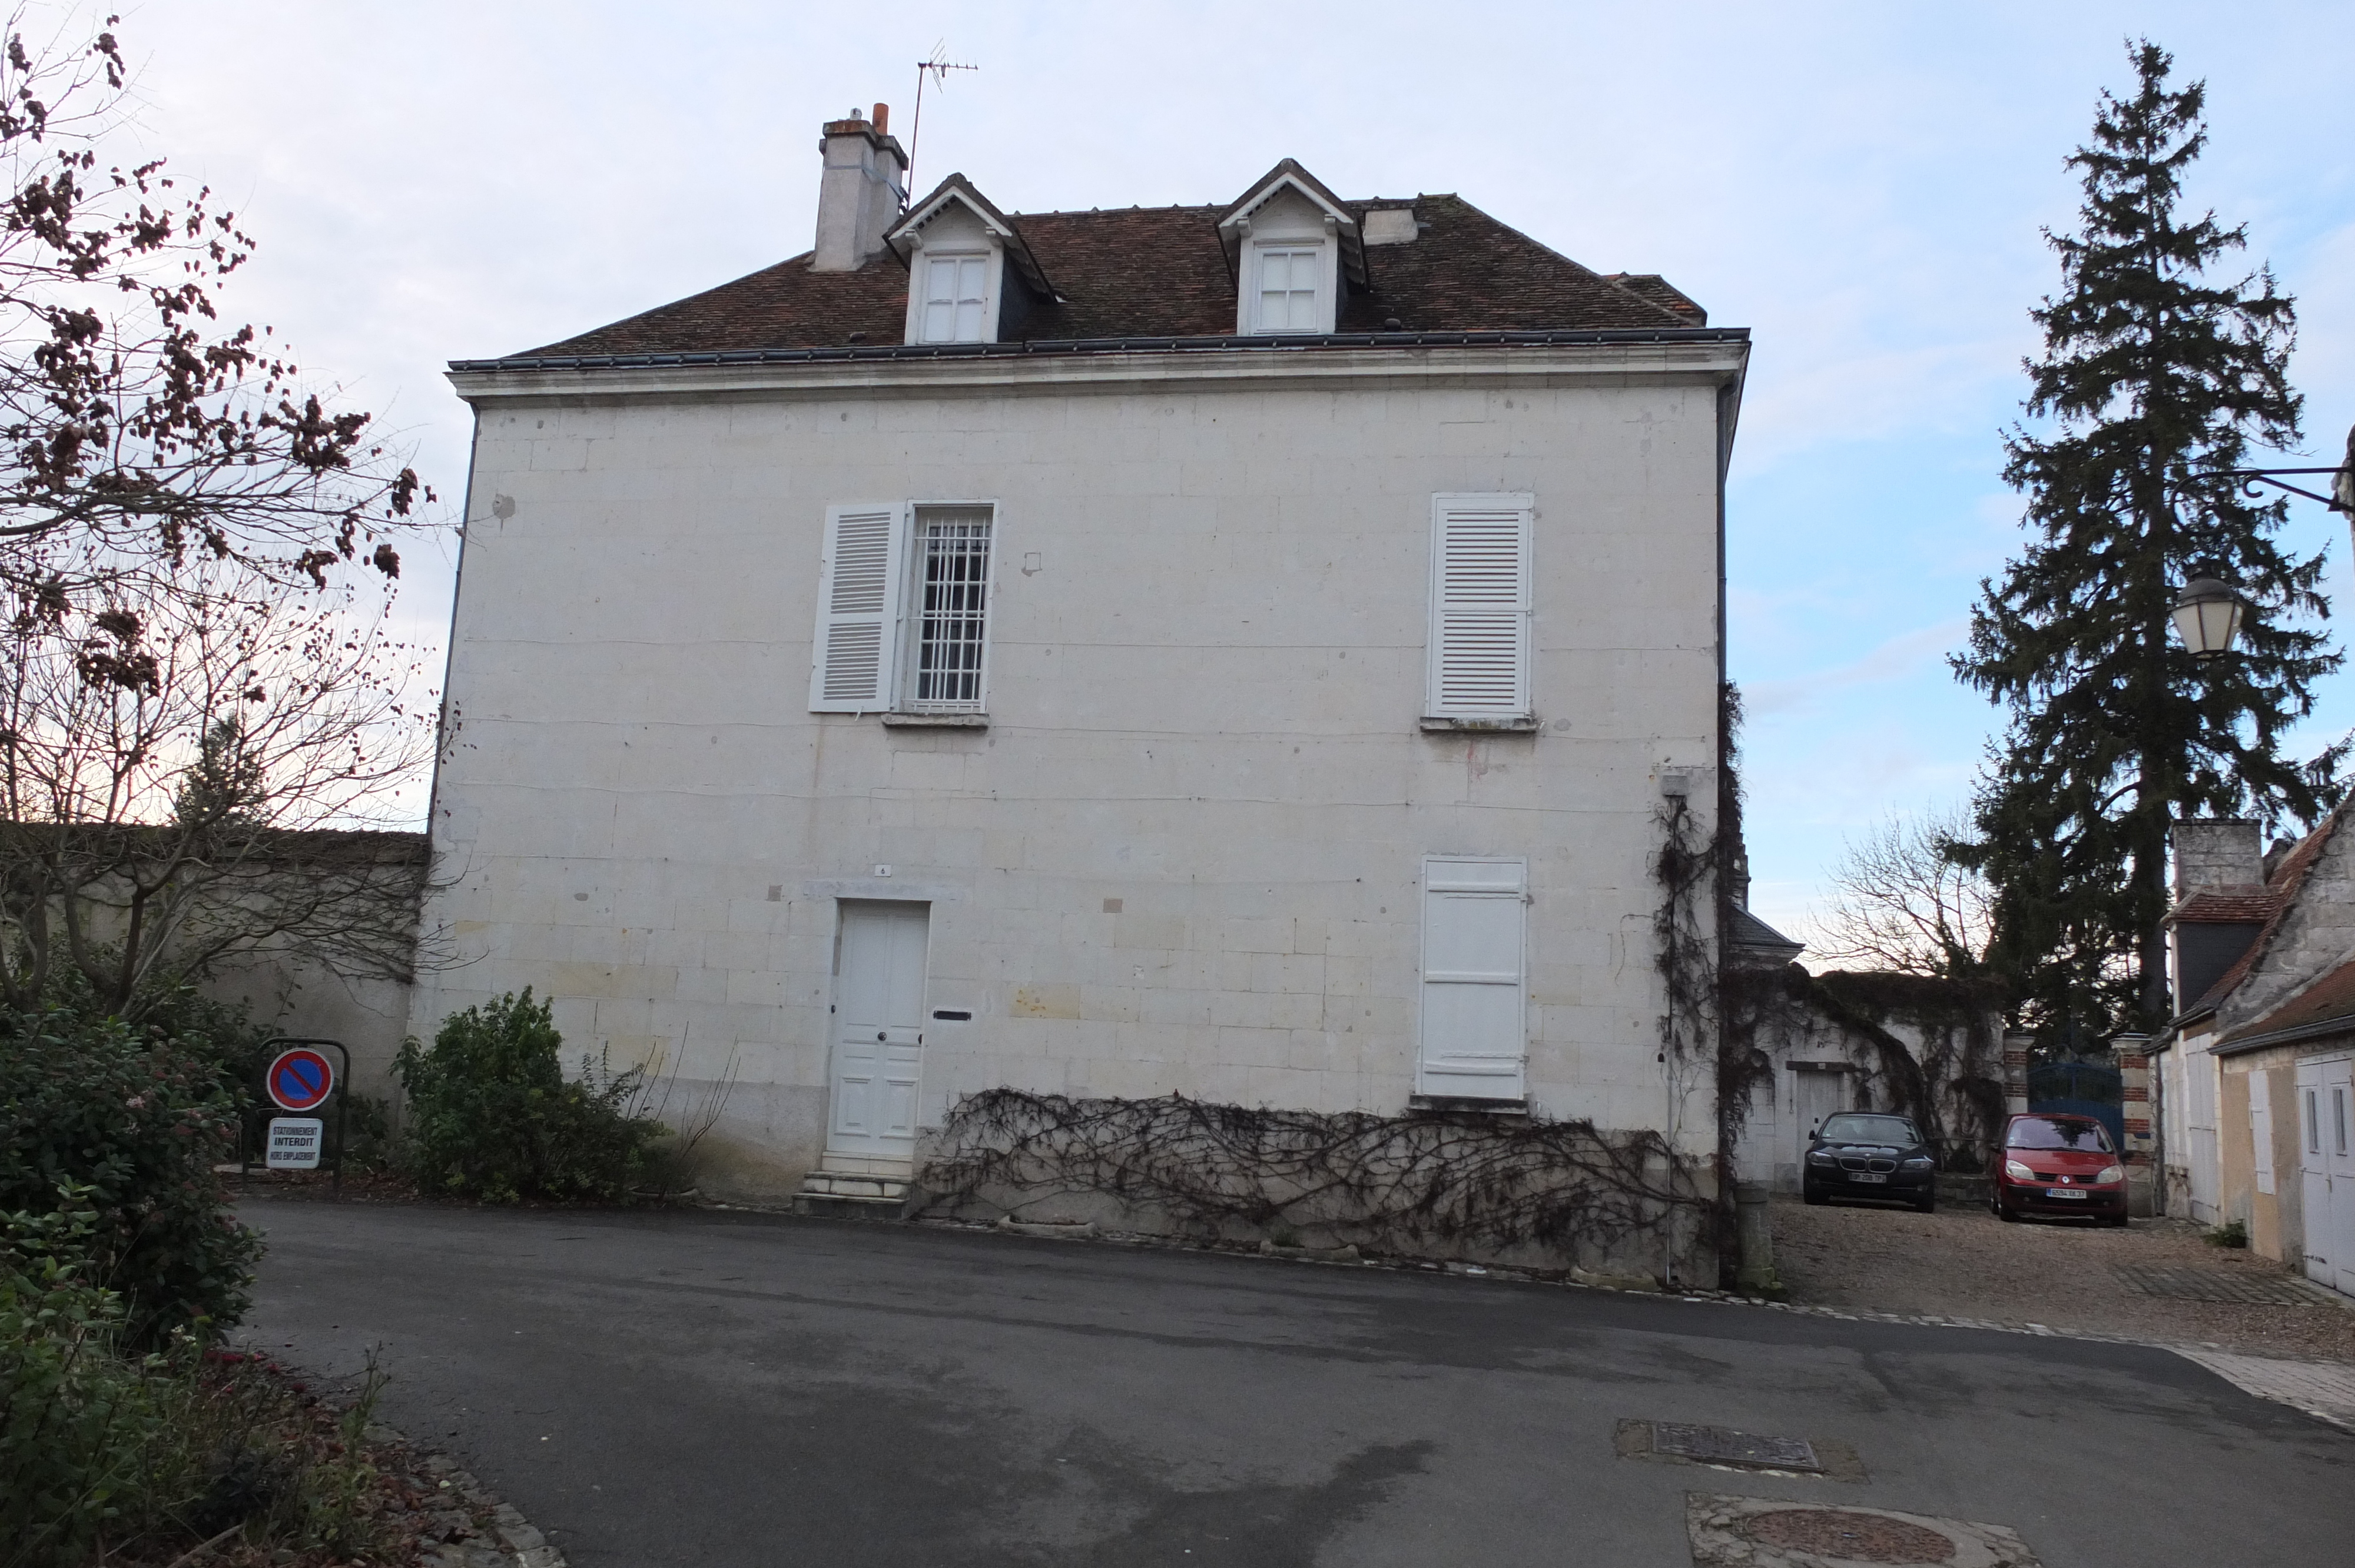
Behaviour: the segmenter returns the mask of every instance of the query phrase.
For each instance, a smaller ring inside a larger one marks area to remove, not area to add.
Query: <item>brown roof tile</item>
[[[2279,895],[2264,886],[2210,889],[2190,895],[2169,913],[2168,919],[2173,923],[2239,923],[2262,922],[2271,917],[2279,903]]]
[[[1341,333],[1421,332],[1673,329],[1696,325],[1699,308],[1656,277],[1608,279],[1568,260],[1452,195],[1348,203],[1360,216],[1368,207],[1413,207],[1423,228],[1412,243],[1366,248],[1369,288],[1346,299],[1336,327]],[[1220,207],[1184,207],[1007,216],[1062,298],[1030,309],[1008,335],[1011,341],[1227,336],[1235,331],[1235,282],[1215,227]],[[909,273],[888,250],[854,272],[814,272],[805,254],[700,293],[515,357],[726,352],[899,344],[903,335]]]

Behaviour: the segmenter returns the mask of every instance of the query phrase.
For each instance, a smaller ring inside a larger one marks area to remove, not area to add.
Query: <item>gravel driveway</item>
[[[2355,1302],[2342,1307],[2295,1284],[2283,1266],[2246,1252],[2212,1247],[2187,1221],[2136,1220],[2123,1232],[2064,1223],[2001,1224],[1981,1206],[1954,1204],[1927,1216],[1894,1207],[1812,1206],[1777,1196],[1772,1206],[1777,1269],[1794,1301],[1844,1308],[1952,1316],[2213,1347],[2256,1355],[2355,1362]],[[2296,1305],[2183,1299],[2147,1294],[2118,1271],[2123,1267],[2163,1285],[2214,1293],[2279,1294],[2301,1298]]]

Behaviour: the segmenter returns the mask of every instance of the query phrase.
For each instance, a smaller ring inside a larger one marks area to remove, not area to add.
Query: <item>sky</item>
[[[1753,908],[1804,938],[1848,840],[1883,821],[1964,801],[1998,715],[1947,673],[1978,587],[2019,546],[2019,500],[1998,477],[2037,335],[2027,313],[2059,281],[2041,229],[2072,225],[2080,192],[2062,160],[2088,133],[2100,90],[2127,87],[2126,38],[2149,36],[2208,86],[2211,143],[2190,196],[2250,231],[2250,264],[2268,263],[2301,308],[2293,379],[2308,404],[2307,463],[2337,460],[2355,404],[2355,6],[2326,4],[1679,5],[1175,4],[662,4],[182,0],[121,7],[139,101],[136,149],[209,184],[261,244],[223,303],[295,344],[309,372],[382,417],[453,513],[464,491],[470,416],[442,378],[447,360],[519,351],[670,301],[808,249],[823,121],[882,100],[907,138],[917,61],[934,53],[981,68],[926,93],[916,184],[961,169],[1008,211],[1225,201],[1287,154],[1348,197],[1452,191],[1595,270],[1661,272],[1755,345],[1729,492],[1730,664],[1748,700],[1745,763]],[[410,548],[399,613],[409,634],[438,645],[445,636],[454,543]],[[2286,533],[2301,550],[2329,549],[2333,593],[2355,589],[2345,520],[2299,502]],[[2355,668],[2331,683],[2295,745],[2310,752],[2355,725]],[[94,11],[33,4],[33,27]]]

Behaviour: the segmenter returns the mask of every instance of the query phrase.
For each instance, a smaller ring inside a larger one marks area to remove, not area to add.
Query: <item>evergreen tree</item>
[[[2206,143],[2202,83],[2169,90],[2170,56],[2146,40],[2129,48],[2139,83],[2129,99],[2104,93],[2091,143],[2069,159],[2085,190],[2080,233],[2045,236],[2062,259],[2063,289],[2032,313],[2046,336],[2023,408],[2040,428],[2015,426],[2007,438],[2006,482],[2025,493],[2029,545],[1998,582],[1983,582],[1967,651],[1952,661],[1958,676],[2010,711],[2006,735],[1991,751],[1975,809],[1976,838],[1955,851],[1997,887],[1995,957],[2031,1023],[2066,1034],[2160,1022],[2168,1012],[2163,934],[2168,830],[2174,816],[2223,813],[2311,821],[2336,798],[2343,743],[2302,766],[2281,755],[2284,732],[2311,711],[2313,683],[2342,662],[2315,622],[2327,615],[2320,555],[2300,559],[2275,542],[2286,503],[2256,503],[2220,471],[2244,465],[2249,447],[2287,448],[2299,439],[2300,400],[2286,380],[2295,310],[2266,269],[2221,283],[2209,271],[2245,245],[2245,230],[2180,212],[2184,177]],[[2237,585],[2252,601],[2238,652],[2203,670],[2169,635],[2170,601],[2187,580],[2206,575]]]

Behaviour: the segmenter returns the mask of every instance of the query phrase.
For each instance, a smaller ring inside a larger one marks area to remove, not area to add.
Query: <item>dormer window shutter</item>
[[[1523,493],[1435,495],[1434,499],[1426,715],[1451,718],[1524,718],[1531,712],[1531,566],[1534,496]]]
[[[814,641],[811,712],[882,712],[892,706],[905,576],[904,549],[909,529],[905,505],[886,503],[830,508],[827,514]]]

